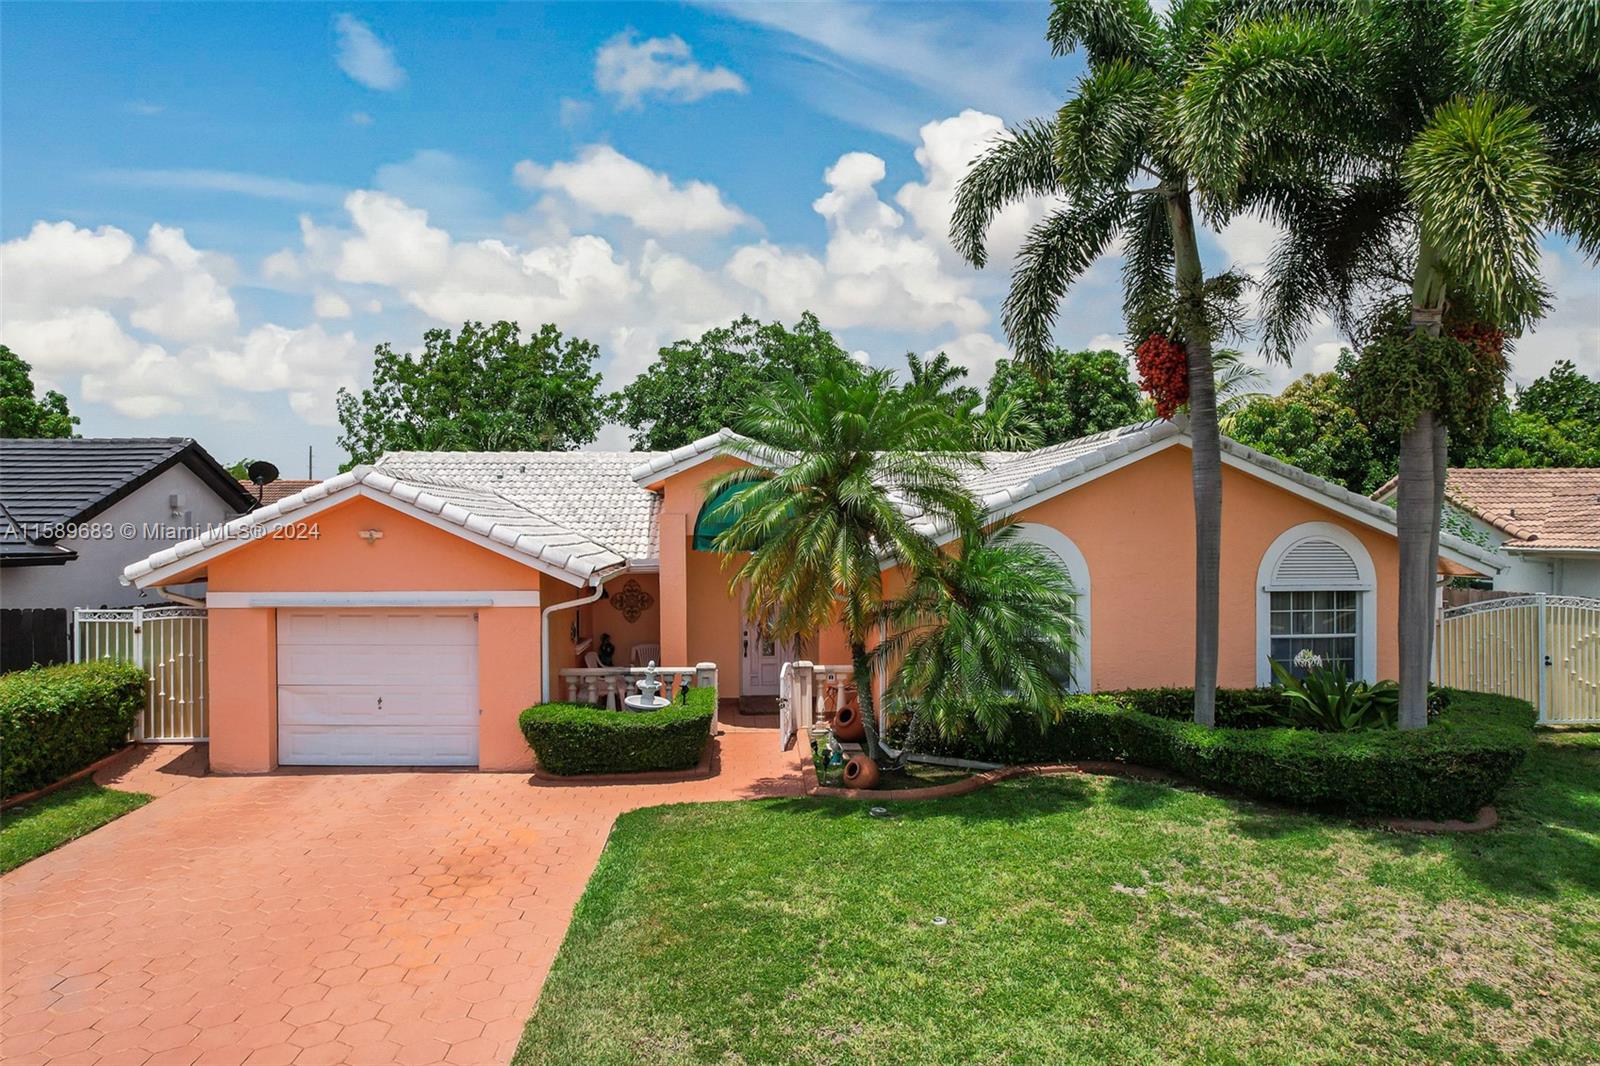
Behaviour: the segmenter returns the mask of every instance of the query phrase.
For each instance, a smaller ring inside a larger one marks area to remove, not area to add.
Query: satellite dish
[[[250,463],[246,468],[246,473],[249,480],[259,487],[275,481],[279,478],[279,469],[273,464],[263,460],[258,460]]]

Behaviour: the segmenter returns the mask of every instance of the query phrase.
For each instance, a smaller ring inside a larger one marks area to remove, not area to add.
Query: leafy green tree
[[[1572,361],[1561,360],[1546,374],[1515,395],[1514,403],[1501,405],[1494,413],[1485,442],[1462,458],[1461,465],[1484,467],[1600,467],[1600,382],[1578,372]]]
[[[999,360],[987,390],[987,404],[992,407],[1009,400],[1040,428],[1040,445],[1051,445],[1136,422],[1142,417],[1139,390],[1129,377],[1128,358],[1111,350],[1068,351],[1057,347],[1049,353],[1047,370],[1040,376],[1035,367],[1019,360]]]
[[[958,186],[950,231],[954,246],[977,267],[986,262],[985,235],[992,220],[1006,205],[1036,197],[1051,197],[1060,205],[1035,227],[1020,250],[1002,318],[1019,360],[1047,371],[1054,318],[1065,291],[1122,239],[1123,310],[1129,334],[1137,344],[1161,336],[1182,347],[1186,365],[1196,540],[1194,712],[1197,723],[1214,724],[1218,647],[1222,494],[1221,451],[1213,361],[1214,344],[1239,323],[1242,278],[1229,272],[1207,277],[1200,258],[1193,194],[1192,164],[1183,157],[1183,116],[1177,105],[1188,75],[1205,59],[1215,35],[1237,16],[1236,4],[1181,0],[1157,15],[1148,0],[1055,0],[1046,35],[1058,56],[1082,49],[1088,69],[1053,121],[1033,121],[1006,133],[980,157]],[[1270,200],[1277,182],[1243,182],[1229,209],[1250,210]]]
[[[488,327],[476,322],[465,322],[457,335],[446,329],[428,330],[421,354],[395,353],[387,342],[376,347],[372,386],[356,394],[340,388],[336,405],[342,430],[339,442],[352,456],[344,468],[373,461],[389,450],[570,450],[593,440],[611,412],[608,398],[600,391],[601,376],[592,369],[600,350],[588,340],[564,337],[558,327],[548,324],[524,339],[517,323],[502,321]]]
[[[1592,258],[1600,245],[1600,9],[1590,0],[1332,0],[1288,6],[1287,13],[1240,20],[1215,42],[1178,103],[1184,157],[1209,203],[1222,212],[1235,209],[1262,168],[1282,178],[1276,207],[1289,236],[1270,262],[1266,291],[1270,339],[1291,346],[1324,309],[1369,324],[1360,352],[1372,371],[1355,379],[1369,419],[1384,418],[1399,430],[1400,644],[1401,726],[1423,728],[1433,628],[1434,584],[1450,426],[1473,430],[1501,388],[1499,345],[1472,343],[1490,329],[1518,332],[1542,313],[1548,296],[1539,275],[1539,241],[1546,232],[1572,237]],[[1363,302],[1402,308],[1393,319],[1359,312]],[[1446,308],[1470,314],[1450,329]]]
[[[1054,721],[1073,679],[1073,662],[1080,636],[1073,588],[1059,560],[1050,552],[1023,539],[1017,526],[1004,523],[988,531],[967,530],[951,552],[936,555],[932,566],[913,574],[902,597],[885,606],[890,637],[874,651],[878,669],[899,665],[884,694],[889,711],[930,721],[944,737],[952,737],[975,725],[992,741],[1004,735],[1019,716],[1031,717],[1041,728]]]
[[[1040,447],[1042,438],[1038,423],[1010,396],[986,404],[977,389],[964,383],[968,375],[967,368],[957,365],[943,351],[926,358],[907,352],[909,379],[902,389],[911,397],[944,407],[950,413],[952,425],[960,435],[948,445],[957,449],[984,451],[1022,451]]]
[[[939,552],[924,522],[956,532],[978,526],[978,507],[961,484],[961,472],[978,464],[976,456],[949,447],[963,433],[947,405],[928,402],[918,390],[899,387],[891,371],[849,369],[836,364],[808,384],[793,374],[782,375],[768,391],[754,394],[732,427],[746,438],[732,452],[751,463],[712,481],[705,490],[708,499],[732,486],[744,486],[725,506],[735,511],[733,524],[716,538],[718,551],[748,553],[738,565],[732,583],[747,590],[748,614],[784,642],[811,642],[822,630],[841,623],[849,642],[872,757],[881,758],[872,706],[872,662],[867,643],[876,636],[884,600],[881,573],[886,560],[919,574],[932,570]]]
[[[855,366],[848,353],[809,311],[790,329],[778,323],[765,324],[745,314],[728,325],[714,328],[693,340],[684,339],[659,350],[658,358],[645,372],[616,394],[617,420],[630,428],[633,447],[646,450],[670,450],[733,425],[744,403],[786,374],[808,383],[826,371],[850,372]]]
[[[0,438],[66,438],[76,436],[75,428],[81,421],[70,413],[66,397],[58,391],[49,390],[41,397],[36,397],[29,364],[4,345],[0,345]]]
[[[1228,433],[1234,440],[1362,494],[1371,494],[1394,474],[1396,441],[1375,432],[1361,418],[1348,394],[1343,376],[1334,372],[1319,375],[1306,375],[1289,384],[1277,397],[1256,397],[1239,409],[1228,422]]]

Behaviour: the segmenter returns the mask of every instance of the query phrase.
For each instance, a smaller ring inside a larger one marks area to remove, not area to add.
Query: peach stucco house
[[[531,703],[567,695],[562,673],[581,667],[605,634],[621,667],[647,655],[672,668],[715,663],[721,697],[750,700],[775,697],[785,652],[748,625],[723,556],[707,549],[703,485],[739,461],[725,432],[669,453],[396,453],[328,480],[127,568],[125,580],[151,590],[205,580],[209,623],[211,764],[218,771],[259,772],[284,764],[475,765],[486,770],[522,770],[532,765],[516,716]],[[1191,683],[1193,548],[1189,439],[1181,420],[1126,427],[1027,453],[990,454],[969,485],[994,518],[1010,517],[1063,560],[1079,590],[1086,635],[1077,683],[1096,690]],[[1231,442],[1225,442],[1220,683],[1230,687],[1268,682],[1268,659],[1311,645],[1367,679],[1396,673],[1396,546],[1393,510]],[[1492,575],[1496,557],[1466,542],[1445,538],[1440,572]],[[822,662],[847,662],[841,634],[821,633],[807,656]]]

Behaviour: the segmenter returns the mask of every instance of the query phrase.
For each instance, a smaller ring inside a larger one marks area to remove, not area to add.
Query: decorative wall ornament
[[[636,622],[642,614],[646,610],[654,603],[654,598],[634,580],[629,579],[623,587],[621,592],[611,598],[611,603],[623,616],[630,623]]]

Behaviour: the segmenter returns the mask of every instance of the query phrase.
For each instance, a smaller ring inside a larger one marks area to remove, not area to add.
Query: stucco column
[[[539,702],[541,689],[540,666],[540,608],[529,607],[483,608],[478,611],[479,768],[486,771],[532,771],[535,758],[520,730],[520,711]]]
[[[662,666],[681,666],[690,664],[688,645],[688,523],[685,514],[663,512],[659,517],[660,599],[661,606],[660,631]]]
[[[277,691],[276,610],[268,608],[212,608],[208,614],[208,721],[210,770],[219,773],[255,773],[271,771],[277,767]]]

